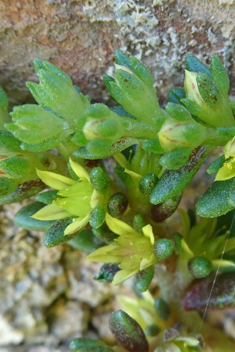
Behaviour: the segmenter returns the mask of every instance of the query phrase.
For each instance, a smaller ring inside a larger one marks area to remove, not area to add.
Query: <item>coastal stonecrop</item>
[[[234,306],[235,256],[235,104],[229,96],[229,79],[226,71],[217,55],[212,55],[209,68],[190,53],[186,57],[184,87],[171,89],[168,96],[168,103],[162,109],[157,99],[153,77],[148,68],[137,59],[117,50],[114,77],[104,75],[104,81],[109,92],[119,105],[110,108],[100,103],[92,104],[91,99],[73,84],[69,76],[51,63],[35,59],[34,64],[40,83],[27,82],[27,86],[38,104],[17,105],[9,115],[7,96],[1,87],[0,94],[0,205],[31,199],[15,216],[15,223],[25,228],[45,231],[44,244],[49,248],[66,242],[73,247],[88,254],[86,259],[103,264],[94,279],[101,283],[121,284],[128,279],[132,280],[134,289],[137,294],[136,299],[123,296],[117,298],[121,310],[112,313],[109,324],[116,341],[109,345],[102,341],[83,337],[71,340],[70,350],[85,352],[188,352],[198,351],[223,352],[234,352],[235,345],[225,334],[204,323],[202,328],[200,315],[193,311],[204,311],[212,307],[223,308]],[[211,185],[197,202],[195,209],[178,209],[186,187],[194,178],[211,151],[215,156],[217,147],[222,147],[217,153],[219,157],[208,166],[206,171],[211,177]],[[160,290],[152,291],[152,279]]]

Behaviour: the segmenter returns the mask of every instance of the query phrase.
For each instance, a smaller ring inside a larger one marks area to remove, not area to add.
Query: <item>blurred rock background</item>
[[[209,64],[209,57],[216,52],[222,58],[231,80],[231,96],[235,93],[234,41],[235,37],[235,0],[53,0],[0,0],[0,83],[6,91],[12,105],[33,101],[25,85],[26,81],[37,81],[32,62],[34,57],[49,61],[63,69],[82,90],[84,94],[89,94],[94,102],[104,102],[110,105],[114,104],[102,81],[102,73],[113,74],[114,53],[117,48],[142,60],[150,69],[154,77],[155,85],[160,101],[164,105],[169,89],[173,86],[183,86],[184,58],[187,52],[191,52],[204,62]],[[93,277],[100,266],[85,260],[85,255],[66,245],[47,250],[42,243],[43,233],[28,231],[17,227],[13,222],[14,215],[24,203],[0,207],[0,352],[61,352],[68,351],[69,339],[83,334],[89,337],[111,338],[107,327],[110,313],[116,307],[115,296],[119,293],[130,293],[130,282],[118,288],[93,282]],[[229,311],[212,316],[211,320],[234,337],[234,312]],[[212,180],[208,178],[202,178],[202,172],[187,190],[184,203],[192,206],[195,199],[195,189],[200,189],[200,194]]]

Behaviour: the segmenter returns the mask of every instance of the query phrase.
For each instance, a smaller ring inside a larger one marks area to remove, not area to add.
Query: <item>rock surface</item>
[[[113,71],[114,53],[117,48],[142,60],[151,70],[154,76],[155,86],[161,102],[165,101],[168,91],[173,86],[183,85],[183,71],[182,64],[187,51],[195,54],[207,64],[211,54],[218,53],[229,71],[232,84],[232,94],[235,89],[234,74],[235,4],[234,0],[101,0],[22,0],[14,1],[2,0],[0,4],[0,81],[10,98],[12,104],[23,103],[32,99],[28,90],[25,85],[27,80],[37,81],[32,63],[34,57],[50,61],[66,71],[85,94],[89,94],[94,101],[104,101],[112,103],[102,80],[102,74],[107,73],[112,75]]]

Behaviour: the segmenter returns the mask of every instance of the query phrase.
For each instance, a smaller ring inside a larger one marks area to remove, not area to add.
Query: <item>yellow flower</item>
[[[216,176],[215,181],[219,181],[231,179],[231,178],[235,177],[235,136],[233,139],[228,142],[225,146],[223,150],[225,155],[225,159],[226,159],[223,165],[219,170]]]
[[[225,234],[218,236],[213,236],[217,220],[216,218],[204,218],[194,226],[190,229],[190,220],[188,215],[183,209],[179,209],[179,214],[180,213],[183,224],[183,237],[181,240],[182,256],[187,259],[190,259],[194,257],[204,257],[210,260],[215,270],[220,266],[220,268],[227,268],[231,267],[235,268],[234,262],[230,260],[220,259],[222,254],[224,250],[224,244],[227,238],[227,231]],[[225,253],[235,248],[235,238],[230,238],[227,242]]]
[[[134,275],[139,271],[157,263],[157,259],[155,257],[153,252],[154,236],[151,225],[147,225],[142,228],[143,234],[139,233],[125,223],[107,214],[106,219],[107,224],[110,229],[119,236],[114,242],[95,251],[87,257],[90,260],[103,263],[118,263],[121,270],[116,273],[113,280],[113,285],[118,285]]]
[[[44,207],[31,217],[40,220],[58,220],[63,218],[72,217],[74,221],[66,227],[64,234],[69,235],[77,231],[86,225],[89,221],[89,217],[92,209],[96,207],[102,197],[100,193],[92,186],[88,172],[79,164],[71,160],[69,162],[72,169],[80,179],[79,182],[64,176],[50,172],[37,170],[37,174],[42,181],[50,187],[59,190],[58,195],[60,196],[51,204]]]

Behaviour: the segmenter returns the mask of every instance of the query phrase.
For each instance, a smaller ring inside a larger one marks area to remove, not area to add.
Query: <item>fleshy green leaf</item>
[[[54,223],[54,221],[43,221],[37,220],[31,217],[34,214],[42,208],[44,207],[44,203],[35,202],[30,204],[29,204],[21,209],[17,213],[14,218],[14,221],[17,225],[27,229],[40,230],[45,231],[49,229]]]

